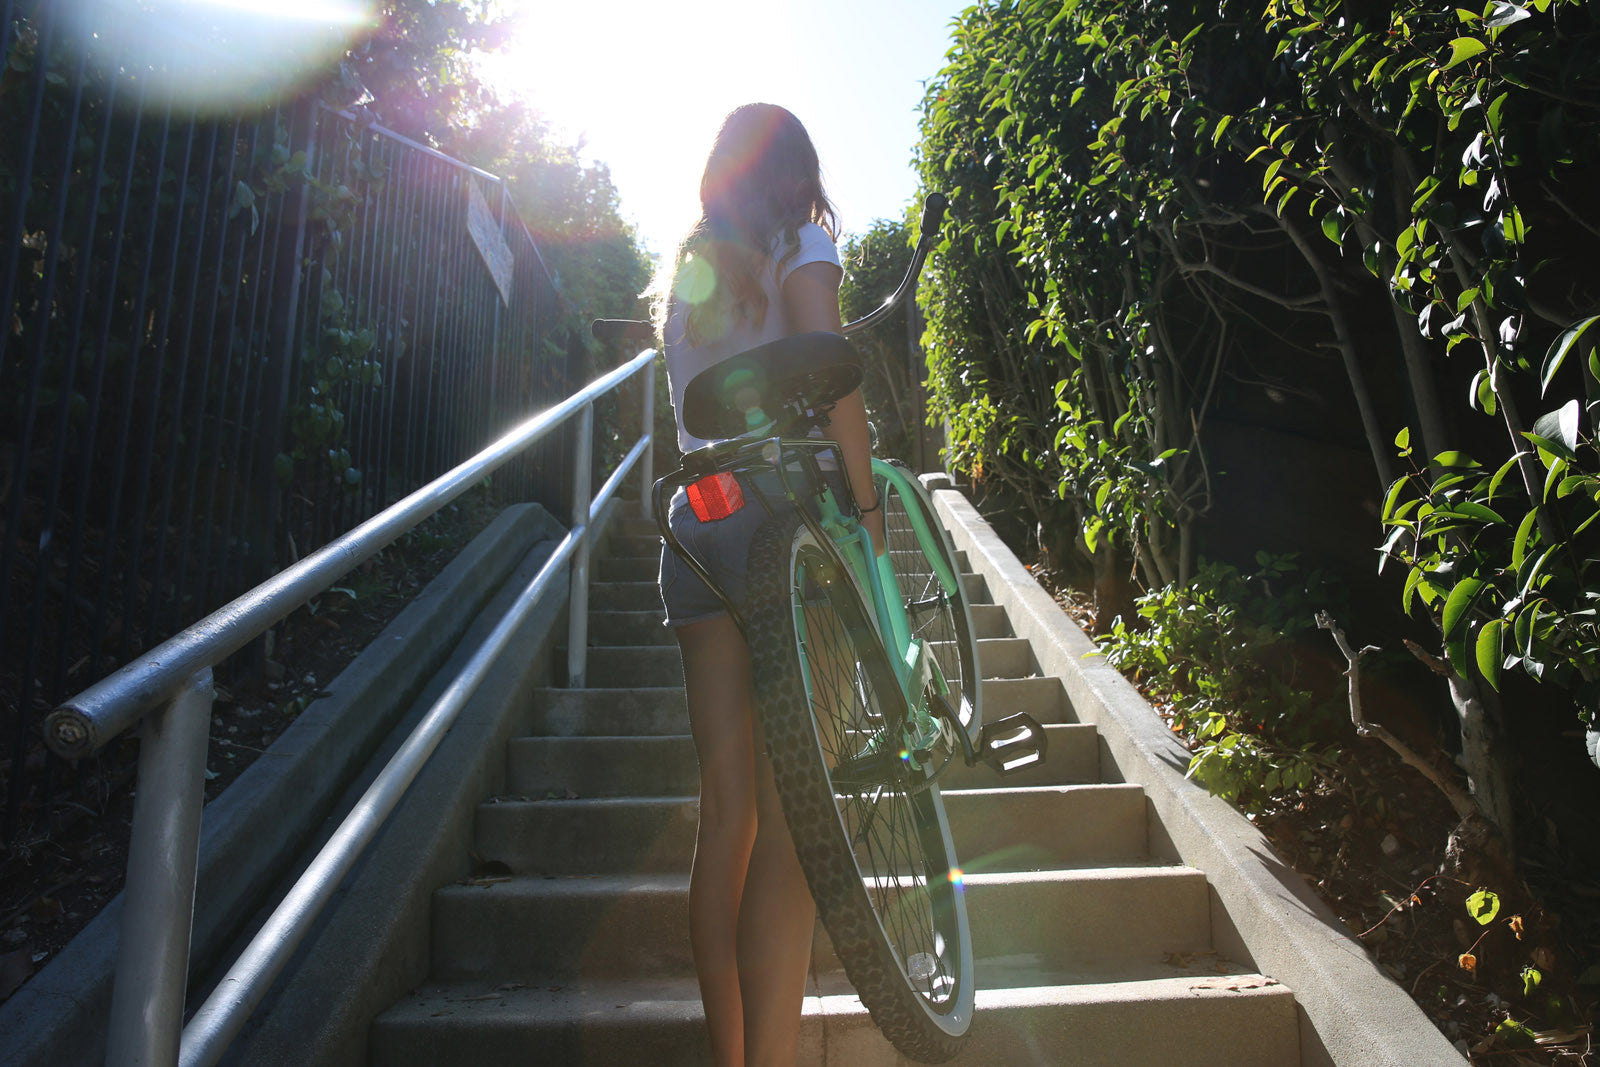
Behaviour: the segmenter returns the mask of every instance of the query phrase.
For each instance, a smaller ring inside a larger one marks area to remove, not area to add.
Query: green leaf
[[[1387,524],[1394,515],[1396,503],[1408,479],[1404,477],[1396,479],[1390,487],[1384,503],[1381,515],[1381,521]]]
[[[1418,584],[1422,581],[1424,574],[1420,568],[1413,567],[1408,573],[1402,592],[1402,610],[1409,615],[1411,608],[1411,603]]]
[[[1214,146],[1219,145],[1223,135],[1231,123],[1233,115],[1224,115],[1218,122],[1213,134],[1212,140]]]
[[[1487,18],[1485,25],[1491,28],[1501,28],[1531,17],[1530,13],[1526,9],[1505,0],[1495,0],[1492,6],[1493,13]]]
[[[1530,964],[1525,966],[1521,973],[1524,985],[1524,997],[1531,997],[1534,992],[1542,983],[1542,973],[1536,968]]]
[[[1479,633],[1476,645],[1476,658],[1478,669],[1491,688],[1498,691],[1499,673],[1503,657],[1501,650],[1501,633],[1505,624],[1499,619],[1494,619],[1484,624]]]
[[[1338,216],[1336,211],[1330,211],[1321,219],[1321,227],[1322,231],[1328,239],[1337,245],[1342,245],[1342,240]]]
[[[1395,447],[1400,450],[1400,455],[1405,455],[1409,453],[1410,447],[1410,431],[1408,426],[1402,428],[1397,434],[1394,440]]]
[[[1362,44],[1368,40],[1370,34],[1363,34],[1348,46],[1341,54],[1329,70],[1330,75],[1335,72],[1349,60]]]
[[[1267,168],[1262,182],[1262,186],[1264,191],[1268,189],[1277,173],[1282,166],[1285,160],[1281,157],[1272,161]]]
[[[1096,551],[1100,533],[1105,524],[1103,520],[1096,518],[1086,524],[1083,533],[1084,538],[1088,549],[1091,554]]]
[[[1469,615],[1477,600],[1487,586],[1487,582],[1474,578],[1463,578],[1454,586],[1442,610],[1441,623],[1444,638],[1448,641],[1457,637],[1462,630]]]
[[[1469,501],[1463,501],[1450,506],[1449,510],[1459,515],[1479,520],[1485,522],[1506,525],[1506,520],[1489,507]]]
[[[1479,39],[1468,37],[1458,37],[1450,42],[1452,52],[1451,57],[1442,69],[1448,70],[1484,52],[1487,48],[1486,43]]]
[[[1467,898],[1465,903],[1469,915],[1481,925],[1487,925],[1495,919],[1500,908],[1500,901],[1497,894],[1486,888],[1479,888]]]
[[[1540,375],[1541,395],[1547,390],[1551,381],[1560,368],[1567,356],[1596,322],[1600,322],[1600,315],[1590,317],[1572,325],[1562,332],[1548,349]]]
[[[1504,109],[1509,94],[1503,92],[1492,102],[1487,110],[1487,121],[1492,132],[1498,134],[1500,130]]]
[[[1078,5],[1079,0],[1065,0],[1061,8],[1046,26],[1046,33],[1053,32],[1060,23],[1070,16]]]
[[[1501,482],[1517,465],[1521,452],[1507,460],[1491,479],[1488,488],[1485,499],[1491,503]]]
[[[1512,547],[1511,565],[1514,571],[1520,572],[1529,542],[1529,538],[1536,524],[1538,515],[1538,507],[1534,506],[1524,517],[1519,525]]]
[[[1532,432],[1539,437],[1558,442],[1564,446],[1569,455],[1576,450],[1578,443],[1578,430],[1580,410],[1579,400],[1573,399],[1557,410],[1542,415],[1535,421]]]

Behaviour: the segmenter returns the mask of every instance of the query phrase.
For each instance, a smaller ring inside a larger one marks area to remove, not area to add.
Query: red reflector
[[[687,495],[696,516],[702,522],[724,519],[742,508],[745,503],[742,490],[734,475],[724,472],[703,478],[689,485],[687,489]]]

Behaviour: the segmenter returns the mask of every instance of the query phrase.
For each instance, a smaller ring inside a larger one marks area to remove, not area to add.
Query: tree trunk
[[[1128,565],[1110,545],[1103,542],[1097,546],[1093,559],[1094,570],[1093,591],[1095,626],[1098,631],[1106,631],[1117,616],[1123,617],[1125,621],[1131,622],[1134,615],[1133,595],[1127,579]]]
[[[1380,484],[1378,494],[1380,500],[1394,480],[1389,455],[1390,445],[1378,421],[1373,402],[1357,357],[1355,342],[1349,326],[1342,299],[1326,266],[1294,224],[1286,217],[1272,213],[1273,217],[1293,242],[1314,274],[1321,289],[1334,331],[1336,341],[1353,393]]]
[[[1509,859],[1515,856],[1515,829],[1498,696],[1474,678],[1465,677],[1460,671],[1452,670],[1448,677],[1452,702],[1457,713],[1462,744],[1461,758],[1475,802],[1504,839]]]

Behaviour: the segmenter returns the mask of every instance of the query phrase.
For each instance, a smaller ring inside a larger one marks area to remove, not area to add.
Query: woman
[[[665,547],[660,578],[663,601],[681,651],[690,719],[701,775],[699,824],[690,887],[690,935],[714,1059],[718,1065],[794,1063],[815,910],[782,816],[752,699],[750,657],[742,635],[713,593]],[[816,330],[840,331],[837,219],[822,187],[818,158],[806,130],[790,112],[772,104],[749,104],[727,115],[708,155],[700,187],[701,213],[655,291],[680,445],[685,453],[708,443],[685,432],[682,419],[683,390],[696,373],[734,355],[784,336]],[[750,505],[724,519],[700,524],[680,490],[671,505],[671,526],[736,601],[742,595],[749,542],[765,513]],[[883,544],[881,515],[874,508],[866,412],[859,391],[838,402],[824,435],[840,444],[847,476],[877,546]]]

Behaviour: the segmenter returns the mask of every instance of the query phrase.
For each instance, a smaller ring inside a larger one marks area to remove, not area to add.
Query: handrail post
[[[655,365],[654,360],[645,367],[643,375],[642,435],[651,438],[651,443],[640,458],[641,475],[639,501],[639,515],[645,518],[651,518],[651,493],[654,483],[653,473],[654,433]]]
[[[214,693],[209,666],[194,674],[166,706],[145,718],[141,733],[137,784],[108,1034],[107,1063],[110,1067],[154,1067],[177,1063],[188,972],[207,746]]]
[[[575,421],[576,446],[571,521],[573,533],[581,532],[572,556],[569,585],[569,612],[567,674],[569,688],[583,688],[586,683],[586,661],[588,598],[588,577],[591,541],[590,531],[591,521],[592,467],[594,406],[592,401],[585,405]]]

